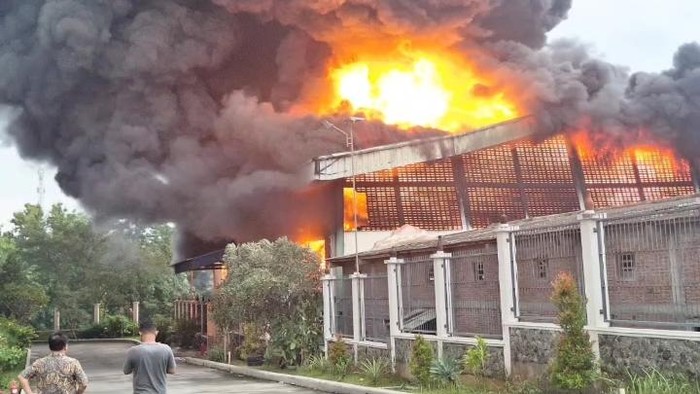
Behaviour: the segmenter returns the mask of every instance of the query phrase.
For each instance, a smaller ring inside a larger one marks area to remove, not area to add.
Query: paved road
[[[287,393],[306,394],[317,393],[313,391],[273,382],[251,380],[222,372],[179,363],[176,375],[169,375],[168,386],[170,394],[201,393],[232,393],[275,394]],[[115,343],[77,343],[69,344],[68,354],[72,357],[79,359],[89,378],[90,382],[87,393],[131,393],[131,375],[127,376],[122,373],[122,365],[126,351],[132,344]],[[32,360],[48,353],[48,345],[33,345],[32,350]]]

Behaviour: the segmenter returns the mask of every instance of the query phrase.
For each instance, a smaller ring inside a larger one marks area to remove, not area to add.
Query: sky
[[[609,62],[627,66],[633,71],[660,71],[670,67],[673,54],[680,44],[700,39],[700,0],[574,0],[568,20],[564,21],[550,33],[550,39],[565,38],[575,38],[591,46],[599,57]],[[0,179],[3,185],[0,189],[0,228],[7,228],[14,212],[21,210],[25,203],[37,203],[39,182],[38,175],[39,164],[22,160],[14,148],[3,143],[0,138]],[[81,209],[77,201],[63,194],[54,180],[55,170],[46,165],[43,185],[45,190],[44,206],[48,207],[54,203],[61,203],[70,209]],[[0,134],[5,127],[7,116],[0,113]]]

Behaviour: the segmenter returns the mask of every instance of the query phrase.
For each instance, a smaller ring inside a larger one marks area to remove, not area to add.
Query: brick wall
[[[700,227],[697,222],[678,221],[674,219],[670,220],[625,223],[610,223],[605,229],[606,258],[610,309],[610,317],[617,325],[639,325],[646,321],[661,322],[696,323],[700,324],[700,243]]]
[[[525,232],[515,235],[518,288],[518,299],[521,317],[525,320],[552,320],[556,315],[556,311],[550,300],[552,292],[551,283],[559,272],[570,272],[579,281],[579,290],[583,293],[582,274],[582,258],[580,236],[578,229],[566,228],[564,229],[553,229],[549,232],[535,233]]]

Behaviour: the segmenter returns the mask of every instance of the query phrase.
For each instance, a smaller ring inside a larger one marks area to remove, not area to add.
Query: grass
[[[518,383],[510,383],[495,379],[483,378],[477,378],[471,375],[460,375],[458,387],[428,388],[420,388],[401,377],[391,374],[385,374],[381,376],[373,376],[368,374],[367,367],[363,368],[359,366],[353,368],[344,378],[340,379],[338,375],[332,373],[326,359],[322,358],[313,359],[310,366],[298,368],[294,367],[283,369],[268,365],[259,368],[266,370],[291,375],[297,375],[364,386],[388,388],[409,393],[434,394],[541,394],[545,392],[530,382]],[[625,383],[617,381],[612,387],[625,386],[627,394],[700,394],[700,381],[693,381],[681,375],[670,373],[664,373],[653,369],[640,374],[629,373]],[[244,366],[245,362],[234,360],[232,364]]]
[[[700,394],[700,382],[690,380],[686,377],[678,374],[665,374],[655,369],[646,371],[640,375],[634,375],[628,372],[629,383],[627,389],[628,394]]]

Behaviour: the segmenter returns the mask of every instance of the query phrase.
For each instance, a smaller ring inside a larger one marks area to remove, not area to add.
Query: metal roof
[[[532,117],[525,117],[462,134],[419,139],[360,150],[354,152],[355,170],[353,175],[352,168],[353,153],[349,152],[343,152],[314,158],[312,162],[314,180],[330,180],[348,178],[354,175],[365,174],[397,167],[447,158],[483,149],[532,136],[536,131]]]
[[[223,260],[225,249],[213,251],[199,256],[193,257],[179,262],[175,262],[170,266],[174,268],[176,274],[190,271],[211,270],[222,269],[224,265]]]

